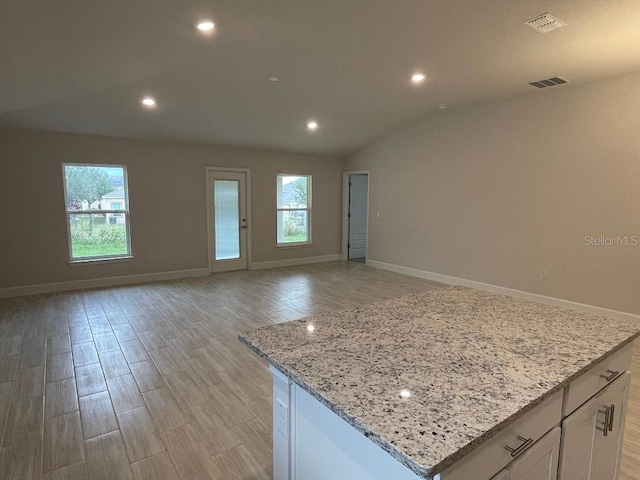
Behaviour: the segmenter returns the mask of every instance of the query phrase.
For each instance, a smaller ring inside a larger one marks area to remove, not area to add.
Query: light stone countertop
[[[494,435],[599,361],[627,344],[640,334],[640,325],[463,287],[449,287],[290,322],[263,327],[239,336],[240,340],[313,396],[419,476],[429,478],[442,471],[485,440]],[[402,388],[412,392],[409,398],[400,397]]]

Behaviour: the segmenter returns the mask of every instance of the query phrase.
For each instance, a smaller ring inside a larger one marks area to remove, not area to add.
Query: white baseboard
[[[509,296],[533,301],[545,304],[562,307],[597,315],[604,315],[623,320],[628,320],[640,323],[640,315],[605,308],[571,301],[514,289],[446,275],[372,260],[367,260],[367,265],[372,267],[421,278],[450,285],[459,285]]]
[[[282,267],[319,263],[342,260],[342,254],[332,254],[334,255],[329,255],[310,257],[305,257],[272,261],[252,263],[249,269],[253,270]]]
[[[168,280],[193,277],[206,276],[210,274],[208,268],[199,268],[197,269],[182,270],[143,274],[106,277],[100,278],[52,283],[29,285],[16,287],[0,288],[0,298],[5,298],[86,289]],[[252,270],[300,265],[334,261],[342,259],[340,254],[300,258],[254,263],[249,267]]]
[[[193,269],[131,275],[106,277],[100,278],[52,283],[21,286],[5,288],[0,289],[0,298],[4,298],[75,290],[141,283],[202,276],[209,275],[209,270],[206,268]]]

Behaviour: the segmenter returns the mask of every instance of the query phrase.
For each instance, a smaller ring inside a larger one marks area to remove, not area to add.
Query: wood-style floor
[[[222,274],[205,278],[0,300],[0,479],[98,480],[145,479],[190,479],[258,480],[271,478],[271,399],[270,376],[263,363],[238,342],[237,333],[251,328],[422,291],[438,286],[426,281],[366,267],[357,263],[336,262],[302,267]],[[621,480],[640,480],[640,377],[633,378]],[[634,370],[640,373],[640,348],[634,352]]]

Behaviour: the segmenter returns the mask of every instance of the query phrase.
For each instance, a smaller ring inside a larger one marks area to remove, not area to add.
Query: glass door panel
[[[214,195],[215,227],[215,260],[224,260],[239,259],[241,256],[240,239],[240,224],[239,197],[240,189],[238,180],[214,180],[213,191]]]
[[[210,272],[219,272],[243,270],[248,268],[250,255],[248,253],[249,225],[247,214],[247,173],[243,171],[226,171],[222,169],[207,168],[207,196],[209,264]]]

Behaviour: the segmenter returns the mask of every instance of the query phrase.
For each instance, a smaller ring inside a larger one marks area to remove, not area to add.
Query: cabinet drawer
[[[489,479],[525,451],[529,448],[524,447],[515,452],[515,457],[506,447],[516,449],[526,441],[529,447],[555,426],[560,424],[562,417],[562,406],[563,392],[559,391],[547,399],[493,437],[488,440],[443,472],[440,476],[440,480],[467,480],[471,479],[484,480]]]
[[[552,480],[557,480],[558,461],[560,446],[561,431],[559,427],[555,427],[549,432],[524,454],[514,461],[490,480],[520,480],[524,479],[531,480],[537,479]]]
[[[633,344],[629,344],[619,351],[603,360],[588,371],[570,383],[565,397],[564,410],[564,417],[570,414],[592,397],[603,388],[612,382],[629,368],[631,360],[633,348]]]

